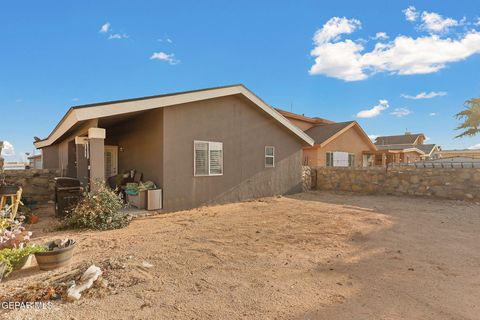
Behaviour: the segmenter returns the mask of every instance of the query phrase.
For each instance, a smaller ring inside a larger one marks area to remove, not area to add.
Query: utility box
[[[127,201],[130,205],[139,209],[145,209],[147,206],[147,191],[145,190],[140,190],[138,193],[138,195],[128,195],[127,193]]]
[[[147,210],[158,210],[162,209],[162,204],[163,206],[162,199],[162,189],[153,189],[151,190],[147,190]]]

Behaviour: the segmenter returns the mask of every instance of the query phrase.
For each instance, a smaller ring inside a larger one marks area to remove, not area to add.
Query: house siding
[[[233,202],[272,195],[302,192],[301,177],[302,145],[300,140],[282,127],[272,118],[245,99],[238,96],[231,96],[164,108],[164,167],[163,182],[165,211],[170,211],[191,208],[206,204]],[[194,150],[194,140],[223,142],[224,171],[222,176],[196,177],[193,172]],[[264,146],[275,146],[275,168],[264,168]]]

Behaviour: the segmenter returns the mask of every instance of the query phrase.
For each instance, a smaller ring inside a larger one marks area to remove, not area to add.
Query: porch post
[[[99,181],[105,181],[104,154],[104,141],[106,137],[106,130],[102,128],[89,128],[88,132],[89,144],[90,168],[90,187],[93,191],[95,184],[92,182]]]
[[[382,166],[385,167],[387,163],[387,155],[384,153],[382,153]]]
[[[88,159],[86,153],[86,146],[88,142],[87,137],[75,137],[76,151],[76,176],[81,182],[84,187],[88,186],[88,182],[89,177],[88,170]]]

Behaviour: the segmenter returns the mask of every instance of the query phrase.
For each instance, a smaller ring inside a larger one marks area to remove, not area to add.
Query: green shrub
[[[95,191],[85,193],[83,198],[79,202],[69,213],[64,221],[64,227],[69,228],[84,228],[101,230],[116,229],[126,227],[130,221],[130,216],[126,213],[120,210],[125,207],[122,198],[109,188],[104,183],[97,182],[95,185]]]
[[[0,250],[0,262],[5,263],[5,268],[3,276],[7,276],[8,274],[12,272],[16,265],[18,264],[25,258],[32,254],[39,252],[43,252],[47,250],[45,247],[36,245],[29,245],[22,248],[7,248]]]

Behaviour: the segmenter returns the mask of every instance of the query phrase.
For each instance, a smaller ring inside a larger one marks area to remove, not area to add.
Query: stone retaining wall
[[[5,179],[8,184],[13,184],[23,187],[23,192],[22,197],[42,203],[46,203],[51,200],[54,200],[54,183],[53,178],[60,176],[61,172],[60,170],[40,169],[31,169],[29,170],[9,170],[5,171]]]
[[[373,194],[410,195],[421,196],[427,196],[451,199],[480,201],[480,168],[398,168],[385,170],[384,168],[352,169],[348,168],[316,168],[317,172],[317,190],[335,190],[359,192]]]

